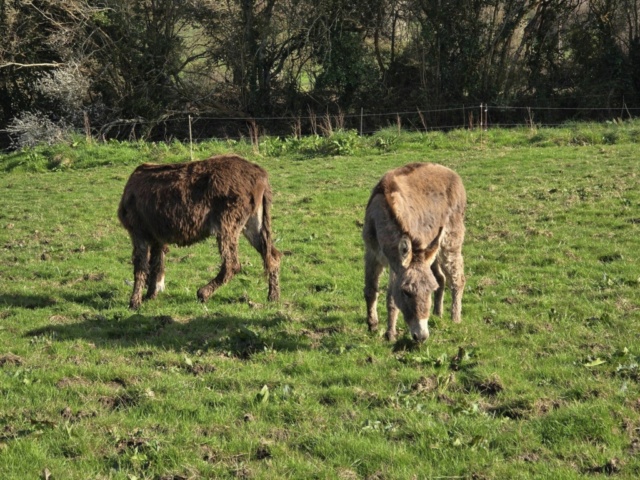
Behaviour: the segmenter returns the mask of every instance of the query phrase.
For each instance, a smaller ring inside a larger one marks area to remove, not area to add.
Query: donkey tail
[[[263,258],[264,267],[266,272],[270,272],[279,267],[280,259],[282,255],[275,247],[273,243],[271,224],[272,191],[268,183],[262,196],[262,219],[260,232],[261,242],[265,251]]]

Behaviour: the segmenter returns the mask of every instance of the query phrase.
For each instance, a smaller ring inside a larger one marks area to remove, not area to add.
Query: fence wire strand
[[[246,138],[250,136],[249,128],[258,128],[261,135],[286,136],[305,125],[304,134],[320,133],[325,129],[336,130],[343,129],[356,130],[363,134],[369,135],[385,128],[405,128],[418,131],[444,131],[479,128],[558,127],[570,121],[598,121],[634,118],[640,114],[640,107],[629,106],[623,100],[621,104],[611,107],[518,106],[482,103],[471,105],[450,106],[388,112],[368,112],[363,108],[357,113],[346,113],[339,110],[315,114],[280,116],[225,116],[204,113],[200,114],[177,112],[158,121],[140,118],[116,120],[95,129],[101,137],[121,137],[126,135],[140,137],[135,128],[147,128],[157,130],[153,136],[163,136],[160,130],[164,130],[165,139],[188,139],[190,128],[192,137],[196,141],[213,138],[234,139]],[[542,113],[544,118],[535,118]],[[105,135],[105,130],[111,134]]]

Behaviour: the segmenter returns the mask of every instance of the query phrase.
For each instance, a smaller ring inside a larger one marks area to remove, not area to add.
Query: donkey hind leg
[[[241,269],[238,257],[238,243],[239,231],[232,232],[221,232],[217,237],[218,247],[221,256],[222,262],[218,275],[206,285],[200,288],[197,293],[198,300],[205,303],[213,293],[221,286],[227,283]]]
[[[446,281],[445,275],[440,267],[438,259],[431,266],[432,272],[438,284],[438,288],[435,292],[434,297],[434,304],[433,311],[434,315],[441,316],[443,311],[443,304]]]
[[[454,323],[461,323],[461,318],[462,300],[463,292],[466,281],[464,273],[464,263],[462,254],[459,248],[453,251],[445,252],[444,259],[442,266],[446,277],[446,281],[451,285],[452,297],[452,306],[451,317]]]
[[[133,292],[130,299],[130,309],[138,309],[142,302],[142,295],[143,289],[147,282],[147,278],[149,273],[149,246],[147,242],[141,239],[133,239],[133,253],[134,281]]]
[[[399,310],[395,302],[392,291],[392,286],[395,282],[395,274],[390,267],[389,272],[389,280],[387,292],[387,312],[388,318],[387,322],[388,324],[387,329],[385,336],[388,341],[395,341],[396,337],[396,327]]]
[[[367,307],[367,322],[369,331],[373,332],[377,331],[379,320],[378,321],[377,307],[379,280],[384,267],[379,261],[374,253],[367,248],[365,255],[365,279],[364,296]]]
[[[260,254],[262,258],[265,272],[268,277],[269,290],[268,297],[268,301],[278,301],[280,293],[279,282],[280,259],[282,255],[275,247],[272,243],[270,237],[270,232],[267,231],[262,221],[262,211],[260,208],[257,212],[250,216],[244,228],[243,233],[249,242]]]
[[[155,243],[150,246],[150,269],[147,281],[147,299],[155,299],[158,293],[165,290],[165,255],[168,251],[167,245]]]

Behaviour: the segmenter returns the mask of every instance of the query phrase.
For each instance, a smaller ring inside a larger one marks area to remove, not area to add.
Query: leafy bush
[[[337,130],[330,137],[325,137],[323,142],[320,147],[320,153],[328,155],[352,155],[356,152],[361,143],[357,130]]]
[[[295,137],[288,137],[283,139],[278,137],[265,137],[261,140],[260,149],[266,156],[273,157],[293,153],[298,153],[303,155],[314,156],[322,155],[337,156],[354,155],[364,144],[364,142],[355,130],[335,130],[325,136],[313,135],[299,138]]]
[[[387,128],[379,131],[375,133],[372,137],[373,142],[375,147],[381,151],[386,152],[396,150],[398,145],[398,140],[400,136],[396,128]]]
[[[313,144],[314,139],[309,137],[305,138],[289,137],[284,138],[276,137],[267,137],[269,136],[261,138],[260,149],[266,156],[275,157],[282,155],[299,151],[303,148],[305,144]]]

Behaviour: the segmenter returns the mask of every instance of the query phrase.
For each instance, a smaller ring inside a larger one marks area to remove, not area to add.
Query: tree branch
[[[65,63],[60,63],[56,62],[52,63],[40,63],[26,64],[13,62],[9,62],[4,64],[0,64],[0,69],[5,68],[11,67],[13,66],[19,69],[26,68],[34,68],[45,67],[58,68],[62,67],[66,65]]]

